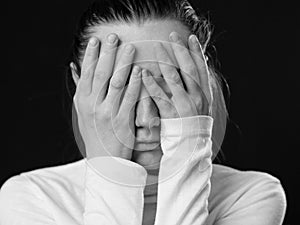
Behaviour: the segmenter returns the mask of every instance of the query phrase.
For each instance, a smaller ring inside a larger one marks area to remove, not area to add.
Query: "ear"
[[[75,66],[73,62],[71,62],[70,64],[70,68],[72,73],[73,82],[74,81],[77,87],[77,85],[79,80],[79,76],[77,75],[75,71],[76,71],[75,68]]]

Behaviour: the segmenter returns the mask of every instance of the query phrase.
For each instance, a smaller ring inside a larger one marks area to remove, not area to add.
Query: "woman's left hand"
[[[174,64],[162,44],[158,42],[154,44],[156,58],[163,77],[172,93],[172,97],[170,99],[163,90],[157,83],[149,71],[143,69],[142,74],[142,78],[146,88],[152,98],[158,107],[161,119],[184,117],[188,117],[200,115],[211,115],[211,109],[213,97],[211,89],[209,85],[209,70],[202,50],[196,35],[190,35],[188,42],[189,50],[185,47],[183,42],[175,31],[170,34],[171,43],[174,54],[179,65],[182,78],[182,80]]]

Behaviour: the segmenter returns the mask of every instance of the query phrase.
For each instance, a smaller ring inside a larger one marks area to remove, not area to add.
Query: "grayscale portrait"
[[[280,136],[288,129],[277,127],[282,126],[279,117],[287,110],[273,108],[272,98],[279,100],[280,81],[275,88],[272,82],[277,82],[281,65],[269,67],[273,54],[280,45],[263,48],[255,43],[268,43],[267,34],[273,35],[272,24],[261,13],[260,21],[254,19],[255,13],[241,5],[217,2],[177,0],[97,0],[85,2],[57,1],[36,3],[35,10],[27,2],[17,8],[24,16],[24,21],[19,17],[13,36],[21,38],[20,65],[10,66],[12,73],[23,78],[14,80],[17,86],[7,85],[7,90],[16,89],[17,97],[13,101],[11,112],[18,112],[15,122],[11,126],[15,132],[7,132],[12,139],[7,139],[11,146],[5,158],[7,165],[3,171],[0,195],[0,225],[208,225],[282,225],[286,219],[288,205],[287,190],[292,184],[287,182],[283,162],[288,159],[281,155],[289,149],[282,149]]]

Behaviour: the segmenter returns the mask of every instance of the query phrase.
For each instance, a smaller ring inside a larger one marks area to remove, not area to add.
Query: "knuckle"
[[[86,67],[82,68],[81,75],[84,77],[91,73],[91,67],[89,66],[90,67]]]
[[[91,48],[90,50],[89,47],[86,51],[85,56],[85,58],[91,58],[93,56],[93,52]]]
[[[187,104],[184,108],[184,115],[190,115],[190,113],[195,111],[195,106],[194,108],[191,104]]]
[[[111,106],[110,106],[107,104],[106,104],[102,106],[101,109],[98,110],[101,111],[101,116],[102,114],[103,119],[108,120],[109,120],[109,119],[111,116]]]
[[[114,118],[112,123],[114,124],[113,126],[117,129],[125,130],[124,129],[124,128],[128,128],[129,129],[128,125],[128,121],[130,121],[130,117],[127,113],[127,115],[121,114],[119,114]]]
[[[199,62],[199,67],[200,71],[207,72],[205,73],[209,72],[206,70],[208,70],[206,62],[202,59],[199,60],[200,64]]]
[[[96,71],[94,76],[96,79],[100,79],[104,77],[105,77],[106,74],[105,71],[99,69],[99,70]]]
[[[181,82],[182,82],[180,77],[177,73],[173,72],[170,74],[170,79],[176,84],[181,84]]]
[[[85,57],[90,57],[90,58],[94,56],[95,54],[95,50],[97,49],[90,46],[88,46],[86,50]]]
[[[114,51],[117,47],[113,45],[109,44],[106,43],[104,46],[102,55],[105,56],[110,54],[113,53],[113,49]]]
[[[197,74],[197,68],[193,65],[187,65],[187,66],[184,72],[188,74],[186,75],[192,76],[196,74]]]
[[[84,97],[80,95],[75,95],[73,99],[74,103],[78,106],[78,109],[80,112],[85,114],[88,115],[93,112],[94,106],[93,102],[91,98]]]
[[[179,116],[178,111],[176,108],[175,104],[170,103],[168,104],[164,104],[165,112],[167,113],[167,117],[170,118],[177,118]]]
[[[127,56],[129,55],[123,54],[120,59],[118,66],[118,68],[119,70],[124,69],[129,66],[131,65],[131,57]]]
[[[110,84],[113,88],[120,89],[123,87],[123,80],[120,78],[112,78]]]
[[[152,97],[154,98],[156,103],[158,103],[158,105],[165,108],[169,108],[173,105],[171,101],[163,95],[159,93],[158,94],[154,94],[156,95]]]
[[[127,91],[124,97],[124,100],[128,103],[134,103],[136,100],[136,94],[129,91]]]
[[[76,94],[75,94],[73,98],[73,100],[76,104],[77,103],[78,106],[82,106],[85,101],[83,100],[83,96]]]
[[[176,109],[174,109],[174,107],[170,108],[169,110],[170,114],[169,112],[170,116],[168,117],[172,118],[176,118],[180,116],[179,115]]]
[[[196,98],[196,100],[194,101],[197,108],[199,108],[203,107],[203,103],[202,98],[198,97],[200,98]]]
[[[143,82],[147,84],[147,86],[148,86],[152,87],[154,84],[153,78],[149,76],[145,76],[147,77],[143,77]]]
[[[74,103],[77,102],[78,96],[78,94],[76,92],[73,97],[73,101]]]
[[[101,114],[101,118],[105,121],[109,121],[111,117],[111,111],[108,109],[104,109],[106,110],[103,110]]]
[[[91,59],[87,60],[84,64],[84,68],[88,71],[90,71],[97,63],[97,59]]]
[[[194,101],[197,109],[200,109],[200,112],[206,114],[208,113],[209,108],[209,104],[207,99],[204,95],[203,97],[196,98]]]
[[[128,121],[128,117],[127,119],[125,114],[124,116],[124,112],[123,114],[121,113],[119,113],[113,120],[114,126],[117,127],[125,127],[123,126],[127,123],[125,122]]]
[[[87,73],[88,72],[86,68],[83,67],[81,71],[81,77],[85,76]]]
[[[169,100],[165,94],[161,92],[163,92],[163,91],[159,89],[154,89],[153,91],[153,95],[157,100],[158,101],[162,102],[163,101],[168,102]]]
[[[170,74],[174,73],[175,69],[176,70],[171,64],[169,64],[165,65],[165,67],[166,73]]]

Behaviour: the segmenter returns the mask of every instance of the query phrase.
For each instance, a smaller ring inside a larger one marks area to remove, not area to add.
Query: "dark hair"
[[[81,67],[81,62],[89,39],[93,33],[92,28],[106,23],[123,22],[130,23],[134,22],[138,23],[142,23],[146,21],[160,19],[165,20],[170,19],[179,21],[191,31],[191,33],[195,34],[198,38],[206,56],[210,56],[207,51],[212,33],[213,29],[209,20],[195,11],[189,2],[185,0],[97,0],[90,4],[86,11],[82,15],[77,25],[69,57],[66,63],[66,73],[64,90],[65,94],[63,101],[64,112],[70,128],[70,133],[72,133],[72,122],[71,118],[72,114],[73,97],[76,90],[76,86],[72,78],[71,70],[69,65],[73,61],[76,74],[80,75]],[[210,73],[210,82],[213,93],[213,112],[212,117],[214,118],[213,139],[213,152],[215,157],[220,149],[225,134],[226,126],[226,122],[228,115],[222,89],[222,78],[226,86],[229,91],[226,81],[222,76],[217,74],[216,70],[213,65],[210,59],[208,65]],[[73,146],[77,148],[77,153],[80,153],[76,145],[73,138]],[[75,158],[82,158],[78,154]]]

